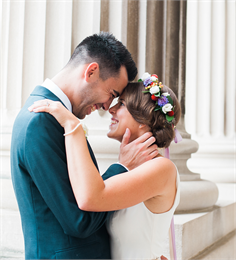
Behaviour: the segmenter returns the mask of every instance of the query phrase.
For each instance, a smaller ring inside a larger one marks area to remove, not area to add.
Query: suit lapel
[[[46,88],[42,86],[36,86],[32,93],[31,92],[31,96],[41,96],[43,100],[44,99],[49,99],[55,101],[59,101],[66,107],[64,103],[54,94],[49,90]],[[92,159],[97,169],[99,170],[97,162],[91,147],[88,141],[87,142],[88,148]]]
[[[31,96],[41,96],[43,100],[44,98],[49,99],[55,101],[60,101],[65,107],[65,104],[54,94],[49,90],[46,88],[42,86],[36,86],[32,93],[31,92]]]

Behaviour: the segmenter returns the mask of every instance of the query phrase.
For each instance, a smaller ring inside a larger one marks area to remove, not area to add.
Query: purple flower
[[[146,78],[148,79],[145,79],[143,83],[145,87],[146,87],[152,83],[152,79],[151,81],[150,77]]]
[[[166,96],[162,96],[157,100],[159,101],[157,101],[159,106],[162,107],[169,102],[167,97]]]

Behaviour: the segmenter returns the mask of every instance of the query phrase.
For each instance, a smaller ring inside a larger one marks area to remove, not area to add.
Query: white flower
[[[171,95],[167,92],[161,94],[164,96],[169,96]]]
[[[168,103],[166,104],[162,107],[163,114],[164,112],[166,115],[166,113],[171,111],[173,107],[170,103]]]
[[[88,129],[86,125],[84,124],[82,124],[82,125],[84,132],[86,139],[88,135]]]
[[[154,82],[156,82],[158,80],[155,76],[151,76],[150,79]]]
[[[160,89],[159,90],[159,86],[156,85],[156,86],[151,87],[150,89],[150,93],[153,94],[159,93]]]
[[[145,72],[142,76],[141,78],[142,80],[143,81],[152,75],[148,74],[150,73]]]

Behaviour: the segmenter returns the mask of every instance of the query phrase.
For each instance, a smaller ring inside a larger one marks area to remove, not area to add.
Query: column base
[[[199,179],[201,180],[189,181],[181,181],[180,186],[180,203],[176,210],[176,213],[181,213],[196,212],[200,212],[211,209],[216,202],[219,194],[218,189],[215,183],[205,180],[203,180]]]
[[[212,259],[235,259],[236,250],[233,242],[236,240],[236,228],[234,216],[236,209],[236,202],[225,202],[218,202],[212,209],[212,210],[200,213],[184,214],[175,214],[174,218],[175,226],[175,235],[177,255],[177,259],[186,260],[193,260],[197,259],[201,260]],[[169,242],[165,241],[164,255],[169,259]],[[215,258],[211,258],[214,254]]]

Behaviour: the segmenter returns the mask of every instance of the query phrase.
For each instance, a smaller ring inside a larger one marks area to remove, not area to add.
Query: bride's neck
[[[135,140],[144,134],[151,131],[150,130],[149,128],[145,126],[145,127],[142,128],[137,130],[137,132],[133,133],[131,133],[131,137],[130,138],[129,143]]]

